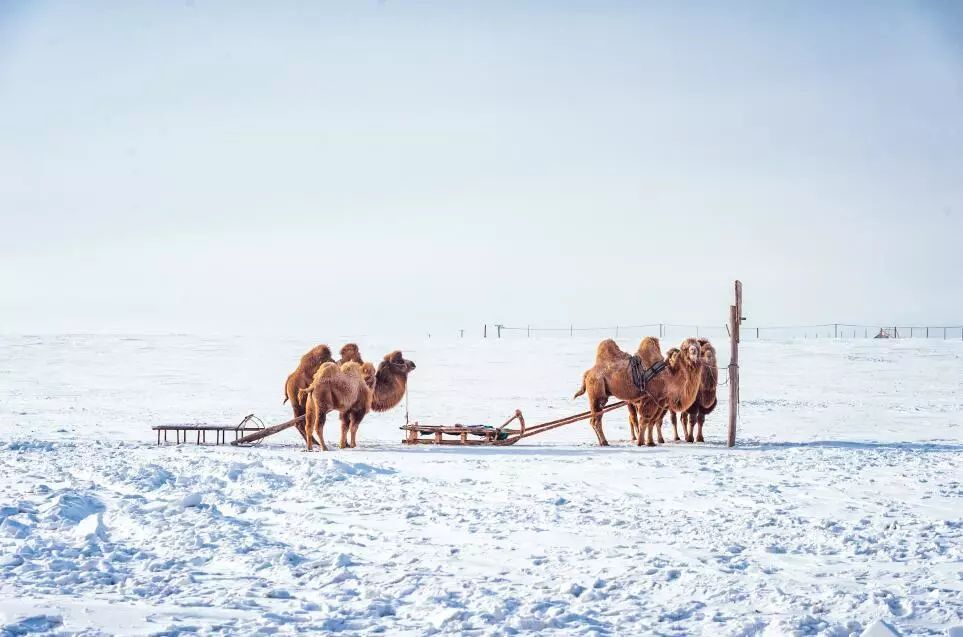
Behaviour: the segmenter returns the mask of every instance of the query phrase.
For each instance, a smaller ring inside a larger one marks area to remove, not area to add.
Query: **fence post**
[[[487,338],[487,324],[483,324],[483,338]]]
[[[757,341],[760,337],[760,329],[758,326],[756,329],[756,335]]]
[[[464,329],[460,329],[460,338],[463,338],[464,336]]]
[[[503,326],[504,325],[498,324],[496,324],[497,334],[497,338],[501,339],[501,334]]]
[[[660,323],[659,326],[659,337],[660,339],[664,337],[664,324]]]
[[[573,336],[573,332],[574,330],[573,325],[570,324],[570,337]]]
[[[929,336],[929,327],[926,327],[925,330],[925,336],[928,340]]]
[[[945,326],[943,329],[943,340],[946,340],[947,334],[947,329]]]
[[[739,395],[739,380],[738,349],[740,330],[740,326],[742,319],[742,284],[738,279],[735,283],[735,305],[730,306],[731,340],[731,351],[729,369],[729,419],[727,441],[727,447],[735,446]]]
[[[837,338],[838,340],[838,323],[836,324],[834,324],[834,338]]]
[[[530,337],[531,333],[531,328],[529,324],[527,327],[527,337],[531,338]]]

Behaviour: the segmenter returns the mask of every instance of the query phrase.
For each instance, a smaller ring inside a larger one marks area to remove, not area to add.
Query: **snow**
[[[281,403],[283,380],[311,339],[171,336],[0,336],[0,635],[306,632],[462,634],[860,635],[880,619],[903,635],[946,635],[963,624],[963,343],[951,341],[808,340],[743,343],[739,446],[723,447],[727,393],[706,423],[706,445],[668,443],[655,449],[629,447],[626,414],[613,411],[603,422],[614,447],[599,449],[587,424],[580,422],[506,448],[405,448],[400,443],[404,406],[364,419],[357,449],[307,454],[289,430],[254,448],[156,444],[149,425],[166,422],[235,423],[252,410],[270,423],[287,419],[289,412]],[[358,338],[368,358],[399,346],[419,365],[411,377],[411,416],[425,422],[502,423],[518,406],[532,424],[586,409],[584,400],[570,400],[599,339],[566,338],[391,342]],[[717,341],[723,365],[729,343]],[[628,350],[637,337],[619,339]]]

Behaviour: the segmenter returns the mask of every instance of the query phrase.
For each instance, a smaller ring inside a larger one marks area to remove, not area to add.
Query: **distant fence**
[[[874,325],[838,323],[788,326],[754,326],[748,322],[743,322],[740,335],[742,340],[825,338],[835,339],[880,338],[904,339],[909,338],[924,338],[946,340],[963,340],[963,325],[949,326]],[[728,337],[730,328],[726,325],[707,325],[664,323],[652,323],[636,325],[618,325],[606,327],[579,327],[572,325],[565,327],[510,326],[501,324],[484,325],[482,336],[496,338],[546,336],[566,337],[583,336],[593,336],[618,338],[650,335],[662,338],[684,338],[688,336]],[[465,329],[459,332],[463,337]]]

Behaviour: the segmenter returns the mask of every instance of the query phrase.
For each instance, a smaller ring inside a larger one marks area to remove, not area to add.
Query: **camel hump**
[[[363,378],[363,374],[362,365],[354,361],[348,361],[341,366],[341,370],[344,374],[354,376],[358,378]]]
[[[612,339],[605,339],[598,344],[596,355],[596,361],[614,360],[620,358],[625,358],[629,356],[620,349],[616,342]]]
[[[322,379],[329,379],[334,377],[339,373],[339,368],[337,364],[329,361],[321,365],[315,375],[315,381]]]
[[[661,351],[659,339],[655,337],[648,336],[643,338],[639,345],[637,354],[643,363],[648,367],[652,366],[657,362],[664,360]]]

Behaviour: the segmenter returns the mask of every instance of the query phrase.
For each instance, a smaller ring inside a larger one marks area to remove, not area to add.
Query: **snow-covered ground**
[[[271,423],[288,418],[281,402],[283,379],[312,340],[227,337],[3,336],[0,350],[0,633],[233,634],[308,632],[459,634],[857,635],[875,618],[884,618],[905,634],[944,634],[963,619],[963,342],[804,340],[743,343],[741,426],[736,450],[723,447],[726,394],[707,424],[705,445],[666,444],[655,449],[629,447],[626,414],[616,411],[604,419],[613,448],[599,449],[587,424],[577,423],[510,448],[404,448],[399,442],[405,407],[365,419],[359,449],[305,454],[290,430],[256,448],[156,446],[149,425],[167,422],[235,422],[252,410]],[[518,406],[531,424],[586,409],[571,397],[599,339],[561,338],[401,342],[418,367],[411,377],[411,416],[426,422],[500,423]],[[361,338],[362,353],[379,357],[397,344]],[[724,365],[729,343],[719,340]]]

